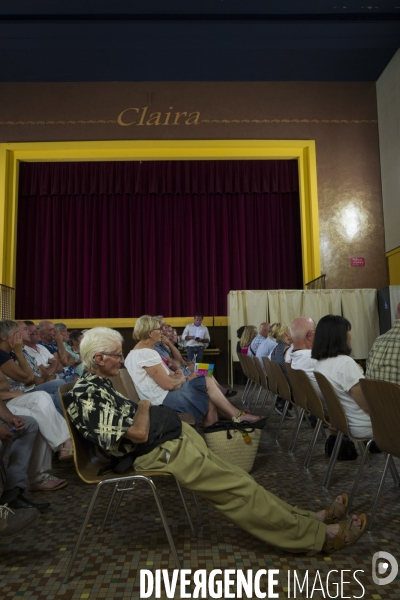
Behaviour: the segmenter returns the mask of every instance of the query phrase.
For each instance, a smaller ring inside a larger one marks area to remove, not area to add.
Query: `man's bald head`
[[[293,350],[310,349],[312,348],[315,334],[315,330],[316,326],[314,321],[310,318],[306,317],[299,317],[294,319],[291,323],[290,328],[291,335],[293,343]]]
[[[268,335],[270,326],[270,323],[266,322],[264,322],[260,324],[259,330],[259,334],[263,336],[265,339]]]

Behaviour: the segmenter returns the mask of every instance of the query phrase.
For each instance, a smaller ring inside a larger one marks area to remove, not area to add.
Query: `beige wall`
[[[399,49],[377,82],[377,101],[379,120],[379,131],[382,178],[382,187],[385,233],[385,244],[387,253],[400,246],[400,51]]]
[[[165,139],[316,139],[322,272],[327,273],[327,287],[334,288],[384,287],[389,283],[385,256],[375,84],[369,83],[143,83],[66,84],[0,84],[0,142],[72,140]],[[350,267],[350,257],[365,257],[365,267]],[[142,108],[148,106],[144,117]],[[132,125],[122,125],[134,121]]]

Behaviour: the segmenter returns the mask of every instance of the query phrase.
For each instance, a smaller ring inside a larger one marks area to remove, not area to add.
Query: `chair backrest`
[[[243,372],[246,377],[248,377],[246,370],[247,366],[244,360],[243,359],[244,355],[240,353],[237,354],[239,355],[237,355]]]
[[[262,357],[263,362],[265,370],[267,374],[267,378],[269,390],[275,395],[277,394],[277,382],[275,374],[270,359],[267,357]]]
[[[330,424],[338,430],[342,432],[347,436],[351,438],[349,431],[348,423],[346,414],[336,393],[328,379],[322,374],[318,372],[314,372],[318,384],[328,409],[329,418]]]
[[[278,362],[271,361],[272,368],[277,382],[278,395],[285,401],[291,402],[292,398],[290,389],[289,384]]]
[[[244,355],[246,363],[247,363],[250,378],[258,385],[261,385],[258,371],[257,370],[256,366],[252,357],[248,355]]]
[[[268,390],[268,383],[266,374],[263,368],[259,359],[255,357],[255,358],[252,359],[256,369],[258,373],[260,384],[263,388],[263,389]]]
[[[303,389],[300,384],[298,380],[297,374],[297,370],[293,369],[290,364],[291,363],[286,363],[286,371],[289,378],[291,384],[294,402],[303,409],[308,410],[307,403],[307,398]]]
[[[360,379],[360,385],[367,404],[372,425],[374,439],[377,445],[382,451],[400,458],[400,386],[388,382],[376,380]]]
[[[64,414],[74,446],[74,461],[76,470],[79,477],[86,483],[92,484],[100,482],[105,477],[98,475],[99,470],[110,462],[105,456],[103,457],[93,444],[80,435],[76,428],[71,421],[64,405],[64,399],[68,392],[73,388],[74,383],[62,385],[59,389],[59,395]],[[112,475],[115,476],[114,472]]]
[[[306,399],[307,406],[307,410],[314,416],[319,419],[329,424],[329,420],[325,414],[323,405],[321,400],[313,386],[306,372],[302,370],[296,370],[292,369],[292,373],[295,373],[296,381],[297,384],[300,388],[303,394]]]
[[[135,403],[138,404],[140,400],[139,399],[134,383],[127,369],[122,367],[119,372],[119,375],[121,379],[127,393],[127,397]]]
[[[128,391],[125,386],[124,382],[121,377],[120,374],[120,370],[117,376],[112,376],[109,378],[115,390],[126,398],[129,398]]]

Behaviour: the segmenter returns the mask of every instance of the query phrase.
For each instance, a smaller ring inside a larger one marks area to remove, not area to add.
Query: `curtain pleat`
[[[300,218],[297,161],[210,161],[165,161],[151,163],[22,163],[20,171],[20,192],[18,220],[16,318],[84,318],[131,317],[146,313],[173,316],[190,315],[199,310],[206,314],[227,315],[227,293],[233,289],[302,289]]]

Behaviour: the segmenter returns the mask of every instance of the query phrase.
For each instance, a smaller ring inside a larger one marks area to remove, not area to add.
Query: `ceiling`
[[[400,45],[400,0],[179,0],[0,0],[0,82],[123,81],[376,81]]]

